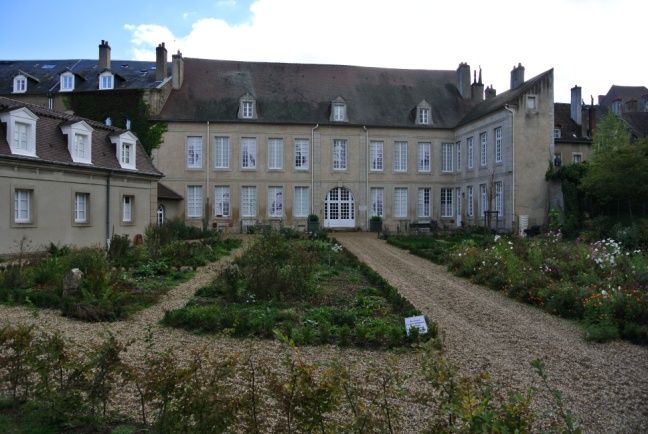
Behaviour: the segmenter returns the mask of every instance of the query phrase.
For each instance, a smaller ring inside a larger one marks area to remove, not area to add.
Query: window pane
[[[202,168],[202,137],[187,137],[187,168]]]
[[[431,143],[419,143],[418,170],[421,172],[431,172]]]
[[[275,218],[283,216],[283,187],[268,187],[268,212],[270,217],[275,217]]]
[[[430,195],[431,189],[429,188],[419,188],[417,194],[417,216],[420,217],[429,218],[431,215],[430,199]]]
[[[502,131],[501,127],[499,127],[495,129],[495,161],[498,162],[502,162]]]
[[[394,197],[394,217],[399,218],[407,218],[407,209],[408,208],[407,201],[407,188],[395,188]]]
[[[442,172],[453,172],[453,144],[449,143],[443,143],[442,146]]]
[[[230,213],[230,190],[228,186],[216,186],[215,189],[214,199],[215,203],[214,209],[214,213],[216,217],[229,217]]]
[[[453,207],[452,203],[453,197],[453,189],[449,188],[441,188],[441,217],[452,217],[453,213]]]
[[[283,169],[283,139],[268,139],[268,169]]]
[[[295,139],[295,169],[308,169],[309,165],[309,141],[306,139]]]
[[[333,146],[333,169],[338,170],[345,170],[347,167],[347,149],[346,140],[336,139],[335,138]]]
[[[229,168],[230,150],[229,137],[214,137],[214,167],[222,169]]]
[[[241,141],[241,167],[244,168],[251,169],[256,168],[256,138],[243,138]]]
[[[384,217],[384,188],[371,188],[371,216],[375,216]]]
[[[384,145],[382,141],[372,141],[370,144],[370,154],[371,164],[370,169],[373,171],[383,171],[383,157]]]
[[[202,190],[202,186],[187,186],[187,217],[191,218],[195,218],[202,217],[202,210],[203,206],[202,203],[203,197]]]
[[[309,204],[310,200],[309,195],[309,187],[295,187],[294,203],[293,212],[295,217],[307,217],[309,210]]]
[[[256,187],[252,186],[242,187],[241,196],[241,213],[243,217],[256,217]]]
[[[394,157],[393,170],[398,172],[402,172],[407,171],[407,142],[394,142]]]
[[[17,189],[14,194],[14,221],[17,223],[26,223],[30,222],[31,218],[30,206],[32,190],[23,190]]]

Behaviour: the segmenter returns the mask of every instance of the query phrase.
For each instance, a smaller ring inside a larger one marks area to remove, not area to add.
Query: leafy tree
[[[648,202],[648,140],[644,139],[631,143],[629,130],[623,120],[610,112],[601,123],[594,138],[594,151],[589,170],[582,180],[581,188],[599,205],[608,208],[616,203],[617,209],[625,209],[631,217],[634,206]]]

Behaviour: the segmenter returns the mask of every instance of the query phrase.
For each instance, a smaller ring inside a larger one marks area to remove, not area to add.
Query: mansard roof
[[[648,93],[648,89],[644,86],[626,86],[612,85],[605,96],[599,101],[600,106],[606,107],[610,106],[614,101],[619,99],[623,102],[633,99],[639,99]]]
[[[248,93],[255,96],[257,105],[257,119],[252,122],[290,124],[330,124],[331,101],[340,96],[346,103],[349,125],[427,128],[432,126],[416,126],[411,111],[424,98],[432,107],[431,117],[434,121],[433,128],[453,128],[475,104],[461,97],[456,86],[456,70],[422,70],[381,68],[335,65],[249,62],[184,58],[184,81],[181,88],[172,92],[158,118],[165,121],[238,122],[237,114],[240,96]]]
[[[99,75],[107,69],[100,68],[96,59],[68,59],[66,60],[0,60],[0,95],[10,95],[13,90],[13,78],[17,75],[22,73],[32,79],[23,95],[38,95],[58,92],[60,84],[60,75],[68,70],[83,79],[75,83],[74,92],[95,91],[99,88]],[[160,85],[162,81],[156,81],[155,61],[129,61],[113,60],[109,71],[119,77],[120,81],[115,83],[115,89],[152,89]],[[167,76],[170,76],[171,64],[167,63]]]
[[[36,124],[36,157],[17,155],[12,154],[6,135],[7,124],[0,122],[0,160],[22,160],[46,164],[60,165],[98,170],[106,170],[158,177],[163,175],[157,170],[139,142],[137,142],[136,159],[136,170],[128,170],[122,169],[116,157],[115,146],[110,142],[109,135],[125,133],[126,130],[108,126],[91,120],[47,109],[43,107],[3,97],[0,97],[0,112],[9,111],[24,107],[38,117]],[[79,163],[73,162],[68,147],[67,137],[62,133],[60,126],[74,123],[83,121],[93,128],[92,137],[92,164]]]
[[[556,126],[560,126],[561,133],[561,137],[554,139],[556,143],[572,143],[577,142],[590,143],[592,142],[591,138],[584,136],[582,132],[582,126],[578,125],[571,117],[571,103],[554,103],[554,122]]]

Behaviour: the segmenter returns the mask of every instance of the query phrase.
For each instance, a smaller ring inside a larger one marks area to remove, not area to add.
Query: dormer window
[[[620,99],[616,99],[618,100],[613,101],[612,106],[612,110],[614,114],[620,115],[621,113],[621,105],[622,101]]]
[[[8,125],[6,129],[7,133],[6,139],[10,146],[11,151],[13,155],[36,156],[36,122],[38,117],[25,107],[6,112],[0,114],[0,120]]]
[[[136,169],[136,145],[137,137],[129,131],[123,133],[111,135],[110,138],[111,142],[116,145],[116,156],[121,167],[125,169]]]
[[[68,148],[73,162],[78,163],[92,164],[91,154],[92,148],[91,148],[93,128],[84,121],[80,121],[72,123],[66,123],[61,126],[61,130],[63,134],[67,135],[68,139]]]
[[[431,114],[431,106],[426,100],[422,100],[417,106],[416,111],[416,125],[429,125],[432,123]]]
[[[60,91],[63,92],[72,91],[74,90],[75,80],[74,74],[71,72],[66,72],[60,75]]]
[[[22,74],[14,77],[13,86],[13,93],[25,93],[27,90],[27,78],[23,75]]]
[[[560,139],[561,137],[561,128],[562,127],[558,126],[554,128],[554,139]]]
[[[112,73],[108,71],[105,71],[99,75],[99,89],[102,90],[109,90],[114,88],[114,77]]]
[[[256,119],[257,117],[256,102],[253,96],[248,93],[240,98],[239,103],[239,111],[238,115],[239,119]]]
[[[347,109],[346,103],[342,97],[338,97],[332,101],[331,106],[331,112],[330,121],[335,122],[348,122]]]

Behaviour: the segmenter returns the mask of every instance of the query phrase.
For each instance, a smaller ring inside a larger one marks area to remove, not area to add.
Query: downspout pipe
[[[369,200],[370,202],[369,193],[369,172],[370,168],[369,143],[368,128],[363,124],[363,129],[365,133],[366,157],[366,174],[365,181],[366,189],[365,204],[366,208],[365,212],[366,216],[366,230],[369,230]]]
[[[515,114],[515,110],[505,103],[504,109],[511,113],[511,128],[512,168],[512,195],[511,204],[512,230],[515,224],[515,162],[515,120],[514,118]]]
[[[203,229],[206,230],[209,222],[210,214],[210,200],[209,202],[210,194],[210,169],[211,171],[210,162],[210,123],[208,120],[206,123],[206,130],[205,153],[205,169],[206,173],[205,178],[205,200],[204,214],[205,212],[204,220],[205,224]]]
[[[315,195],[314,186],[314,136],[315,132],[319,127],[319,122],[312,128],[311,132],[310,153],[310,161],[311,183],[310,206],[310,214],[314,214],[314,193]]]
[[[105,230],[106,242],[106,246],[109,247],[111,237],[110,232],[110,224],[111,206],[110,208],[111,200],[111,183],[112,171],[108,171],[106,182],[106,225]]]

